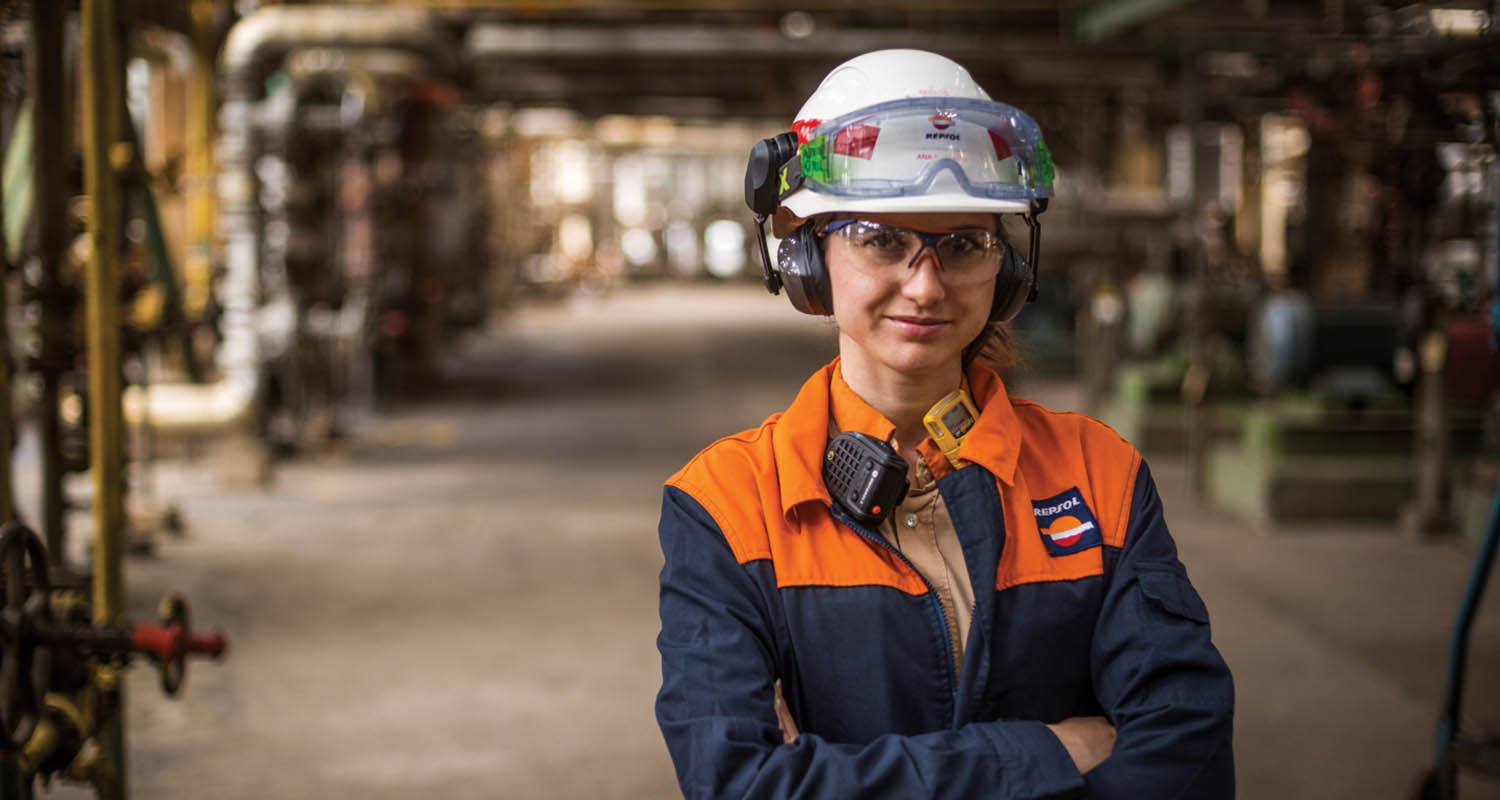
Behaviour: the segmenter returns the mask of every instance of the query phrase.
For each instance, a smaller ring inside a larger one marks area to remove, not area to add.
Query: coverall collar
[[[843,381],[839,370],[840,360],[836,358],[806,381],[791,405],[782,415],[774,429],[773,438],[783,510],[789,518],[797,505],[816,500],[827,506],[833,503],[821,476],[834,392],[843,391],[858,399]],[[1002,381],[991,368],[974,362],[966,370],[970,393],[981,412],[974,428],[964,441],[959,453],[960,465],[965,462],[979,464],[1007,485],[1012,484],[1020,446],[1020,428]],[[840,425],[889,441],[895,426],[871,408],[869,414],[857,414],[851,422],[841,413]],[[846,410],[854,405],[842,397],[840,403]]]

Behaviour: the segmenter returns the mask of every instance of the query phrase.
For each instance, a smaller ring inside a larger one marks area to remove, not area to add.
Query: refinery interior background
[[[653,716],[660,483],[701,447],[785,407],[805,376],[836,353],[834,328],[767,295],[742,180],[750,146],[783,130],[829,68],[867,50],[912,46],[954,57],[993,95],[1037,119],[1057,164],[1056,194],[1043,221],[1040,297],[1015,322],[1026,357],[1006,378],[1013,393],[1101,417],[1145,453],[1161,485],[1170,524],[1237,682],[1236,746],[1240,797],[1410,797],[1437,759],[1456,619],[1481,552],[1500,475],[1500,29],[1500,4],[1478,0],[1052,0],[891,2],[462,0],[303,4],[248,0],[0,0],[3,369],[0,514],[27,527],[0,537],[0,797],[670,797],[679,793]],[[1500,728],[1500,603],[1491,591],[1475,612],[1457,728],[1462,797],[1500,797],[1493,741]],[[150,658],[130,639],[173,591],[187,632],[223,634],[221,658]]]

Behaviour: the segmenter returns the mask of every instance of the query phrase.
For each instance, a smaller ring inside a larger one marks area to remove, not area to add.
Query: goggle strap
[[[789,196],[802,188],[805,182],[802,170],[801,159],[795,157],[788,160],[780,172],[780,183],[778,193],[778,202],[785,200]]]

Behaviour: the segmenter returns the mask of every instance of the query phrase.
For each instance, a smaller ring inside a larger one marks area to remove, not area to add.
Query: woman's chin
[[[938,346],[934,343],[916,343],[908,342],[898,346],[885,348],[877,355],[879,360],[887,369],[904,374],[922,374],[950,367],[961,361],[962,349],[949,346]]]

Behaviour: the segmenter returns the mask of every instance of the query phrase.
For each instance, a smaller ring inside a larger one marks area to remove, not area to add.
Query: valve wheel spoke
[[[50,648],[38,642],[36,626],[50,623],[50,583],[44,546],[35,533],[25,526],[12,522],[0,529],[0,577],[5,583],[5,602],[0,614],[6,635],[0,653],[0,749],[15,751],[24,746],[37,724],[41,699],[49,689]]]

